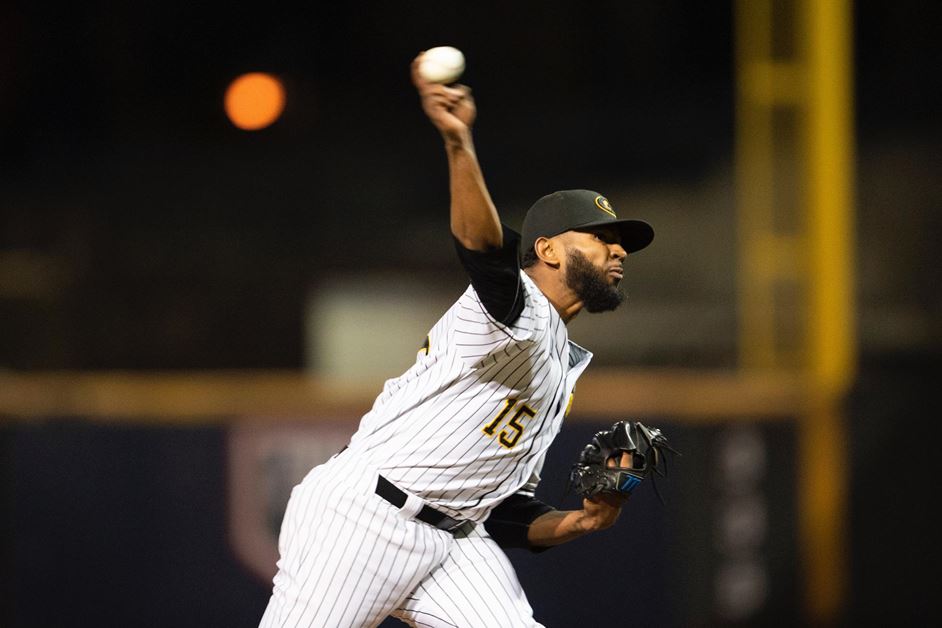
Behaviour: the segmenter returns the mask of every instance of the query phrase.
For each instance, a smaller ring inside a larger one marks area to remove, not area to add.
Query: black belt
[[[469,533],[475,526],[474,522],[469,520],[459,521],[427,505],[423,505],[419,512],[415,515],[416,519],[442,530],[448,531],[455,535]],[[396,507],[401,509],[407,501],[408,495],[379,474],[375,493]]]

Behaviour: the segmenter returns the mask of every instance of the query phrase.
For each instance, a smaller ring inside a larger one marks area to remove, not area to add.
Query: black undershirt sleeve
[[[529,525],[538,517],[555,509],[540,501],[527,495],[516,493],[506,499],[493,509],[484,524],[486,530],[501,548],[525,548],[537,554],[550,548],[530,545],[527,537]]]
[[[504,325],[511,325],[519,316],[523,309],[524,302],[522,281],[520,277],[518,253],[519,235],[505,228],[503,246],[485,251],[475,251],[467,249],[456,239],[454,239],[457,254],[469,277],[471,283],[488,313],[494,319]]]

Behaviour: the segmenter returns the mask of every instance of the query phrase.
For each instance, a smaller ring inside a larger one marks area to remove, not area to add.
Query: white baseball
[[[419,63],[418,71],[421,77],[430,82],[447,84],[456,81],[461,75],[465,68],[465,58],[462,52],[456,48],[449,46],[441,46],[431,48],[423,53]]]

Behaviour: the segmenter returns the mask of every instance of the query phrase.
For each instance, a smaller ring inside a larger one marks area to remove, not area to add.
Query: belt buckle
[[[472,532],[475,527],[475,523],[470,520],[461,520],[463,521],[458,521],[452,526],[446,529],[447,531],[456,537],[462,538],[467,536]]]

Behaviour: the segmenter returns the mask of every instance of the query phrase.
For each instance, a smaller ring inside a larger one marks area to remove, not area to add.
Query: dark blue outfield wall
[[[267,593],[236,561],[227,544],[226,519],[225,428],[178,429],[102,426],[71,420],[59,420],[36,424],[20,424],[3,430],[5,469],[5,522],[11,535],[4,535],[4,603],[0,626],[250,626],[256,623]]]
[[[72,418],[33,423],[6,423],[0,430],[3,468],[2,600],[0,626],[195,626],[256,627],[269,595],[269,585],[240,561],[231,548],[228,514],[231,427],[170,428],[96,424]],[[637,626],[688,626],[714,622],[794,625],[796,606],[793,475],[794,427],[789,423],[766,423],[758,427],[688,426],[655,420],[684,454],[673,462],[669,479],[659,485],[668,505],[660,505],[649,482],[635,495],[614,528],[538,555],[518,550],[509,552],[539,620],[549,626],[609,626],[618,616]],[[563,494],[570,461],[599,425],[572,421],[557,439],[546,463],[540,498],[555,505],[572,509],[579,501]],[[731,447],[743,466],[725,470],[710,462],[707,451]]]

